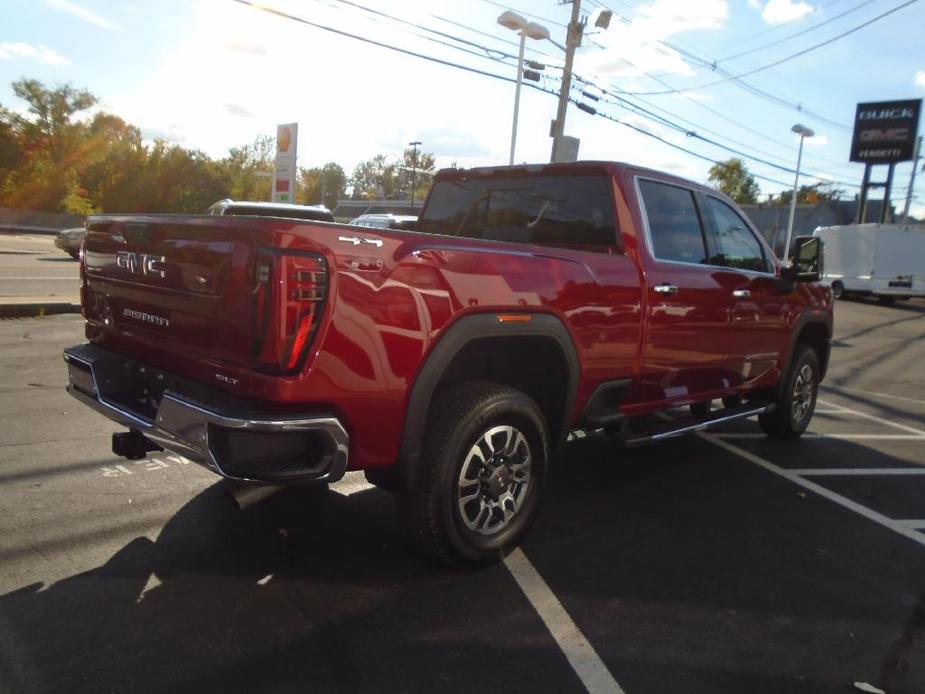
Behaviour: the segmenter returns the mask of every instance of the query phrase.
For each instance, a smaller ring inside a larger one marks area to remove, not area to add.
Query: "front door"
[[[715,269],[710,267],[703,213],[696,192],[682,186],[641,178],[636,180],[645,226],[645,250],[641,253],[647,278],[647,330],[643,348],[643,372],[640,379],[640,388],[633,399],[650,404],[657,402],[681,404],[698,400],[698,396],[723,389],[729,378],[723,342],[729,309],[728,293],[716,276]]]
[[[730,319],[725,329],[723,342],[729,365],[731,386],[746,386],[764,381],[775,380],[780,359],[787,348],[788,331],[785,326],[787,298],[780,290],[769,249],[759,241],[756,233],[738,212],[726,202],[710,194],[702,197],[709,234],[707,238],[711,254],[710,263],[716,267],[715,277],[722,286],[730,308]]]

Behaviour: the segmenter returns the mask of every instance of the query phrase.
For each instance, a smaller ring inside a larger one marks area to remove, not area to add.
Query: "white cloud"
[[[920,70],[916,72],[914,79],[916,86],[921,88],[925,88],[925,70]]]
[[[677,52],[658,42],[680,33],[693,30],[715,30],[724,27],[728,16],[728,0],[703,0],[697,3],[686,0],[654,0],[649,4],[637,6],[636,16],[627,24],[614,21],[608,30],[594,35],[593,39],[605,49],[576,56],[578,71],[591,72],[612,77],[633,78],[649,73],[689,75],[693,72]]]
[[[66,65],[70,63],[68,59],[55,51],[55,50],[41,44],[33,44],[22,42],[0,42],[0,59],[11,59],[17,57],[32,58],[44,64],[61,65]]]
[[[121,27],[108,19],[86,8],[68,0],[45,0],[46,3],[57,10],[70,14],[79,18],[86,22],[105,29],[114,31],[121,30]]]
[[[772,25],[785,23],[793,21],[813,12],[815,8],[811,5],[801,0],[769,0],[762,13],[762,19],[767,23]]]
[[[247,118],[251,118],[254,116],[248,108],[236,103],[225,103],[224,106],[227,112],[232,115]]]
[[[748,0],[748,6],[753,9],[757,10],[762,8],[762,4],[761,0]]]

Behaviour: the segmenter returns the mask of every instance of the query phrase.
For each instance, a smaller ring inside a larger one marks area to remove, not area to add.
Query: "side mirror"
[[[810,236],[799,236],[795,240],[790,258],[792,264],[784,270],[781,276],[785,279],[798,282],[818,282],[823,273],[824,261],[824,246],[821,238]]]

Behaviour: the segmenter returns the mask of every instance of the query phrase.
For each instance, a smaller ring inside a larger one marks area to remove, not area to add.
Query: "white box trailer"
[[[897,299],[925,295],[925,224],[856,224],[817,228],[813,234],[824,241],[824,280],[830,283],[837,299],[847,293],[873,295],[887,302]]]

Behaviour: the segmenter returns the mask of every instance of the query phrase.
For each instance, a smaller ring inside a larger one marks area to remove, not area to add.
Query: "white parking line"
[[[805,476],[847,476],[856,475],[860,476],[869,475],[925,475],[925,467],[919,468],[824,468],[790,469],[789,471],[796,475]]]
[[[899,522],[862,505],[799,475],[795,471],[782,468],[752,453],[709,433],[697,432],[697,436],[717,446],[788,480],[808,490],[891,530],[925,547],[925,535]]]
[[[593,648],[575,624],[562,605],[523,552],[516,549],[505,558],[504,562],[517,583],[548,629],[588,692],[594,694],[598,693],[623,694],[624,690],[620,687]]]
[[[921,400],[913,398],[898,396],[882,393],[869,391],[862,389],[852,388],[840,386],[836,386],[829,384],[823,384],[820,386],[824,389],[829,389],[849,392],[860,393],[865,395],[908,402],[923,405],[925,405],[925,400]]]
[[[856,416],[872,420],[894,428],[900,430],[920,435],[925,438],[925,430],[919,429],[905,425],[896,423],[883,418],[839,405],[831,402],[818,400],[828,407],[831,407]]]
[[[898,524],[911,529],[925,529],[925,519],[905,519],[894,521]]]
[[[828,434],[811,432],[803,434],[802,438],[817,439],[826,438],[848,440],[921,440],[925,439],[924,435],[902,434]],[[726,439],[759,439],[768,438],[764,433],[715,432],[716,436]]]

